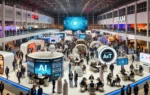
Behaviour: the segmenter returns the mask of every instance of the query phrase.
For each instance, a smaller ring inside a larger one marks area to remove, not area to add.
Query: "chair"
[[[90,95],[95,95],[95,88],[93,87],[89,87],[89,89]]]
[[[102,86],[101,84],[98,88],[100,92],[104,92],[104,87],[103,89],[104,85],[104,83]]]
[[[142,76],[143,76],[143,71],[140,72],[139,70],[137,73],[137,75]]]
[[[85,86],[80,84],[80,90],[81,92],[85,92],[86,90],[85,91]]]
[[[130,80],[134,82],[135,81],[134,76],[130,76]]]
[[[45,79],[44,80],[44,84],[45,88],[47,86],[49,86],[49,78]]]
[[[122,86],[120,84],[121,80],[117,81],[116,82],[116,86],[120,86],[118,87]]]
[[[122,74],[122,77],[123,81],[127,81],[127,76]]]

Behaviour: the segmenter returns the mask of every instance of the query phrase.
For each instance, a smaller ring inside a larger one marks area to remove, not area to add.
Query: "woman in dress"
[[[57,83],[57,93],[61,94],[62,92],[62,81],[61,77],[59,77]]]
[[[63,86],[63,95],[68,95],[68,84],[65,78]]]

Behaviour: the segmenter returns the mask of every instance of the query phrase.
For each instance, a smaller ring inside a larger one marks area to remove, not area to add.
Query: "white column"
[[[5,37],[5,0],[2,0],[2,35],[4,39]],[[3,49],[4,51],[5,49],[5,43],[4,41],[2,45]]]
[[[150,28],[149,23],[150,18],[149,15],[150,17],[149,13],[150,5],[150,0],[147,0],[147,37],[149,37],[150,36],[149,33]],[[149,41],[147,39],[147,44],[148,54],[150,50],[149,44]]]
[[[21,26],[23,30],[23,5],[21,8]]]
[[[135,26],[135,32],[134,30],[135,33],[133,34],[137,34],[137,0],[135,3],[135,23],[134,28]]]
[[[112,16],[113,21],[112,24],[113,22],[112,27],[113,31],[114,29],[114,10],[112,12]]]
[[[26,29],[28,29],[27,25],[28,27],[28,16],[27,7],[26,9]]]
[[[119,22],[118,23],[118,31],[120,29]],[[119,7],[117,11],[118,11],[118,18],[119,16]]]
[[[125,25],[126,23],[125,28],[125,32],[127,35],[128,25],[128,9],[126,4],[125,13],[126,22]]]
[[[16,5],[14,3],[13,10],[13,21],[15,27],[16,25]],[[16,33],[17,33],[17,32],[16,31]]]

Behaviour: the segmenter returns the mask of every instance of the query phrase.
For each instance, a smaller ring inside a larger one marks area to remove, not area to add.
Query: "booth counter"
[[[51,52],[34,52],[36,53],[32,53],[28,55],[27,61],[28,73],[32,73],[31,72],[38,75],[45,75],[45,74],[49,76],[50,78],[50,80],[52,80],[54,76],[56,79],[60,76],[63,76],[63,54],[58,52],[53,52],[53,54],[52,54],[53,56],[51,56]]]
[[[6,67],[7,67],[8,65],[9,69],[10,72],[14,70],[13,69],[12,63],[14,59],[14,54],[9,52],[1,51],[0,52],[0,74],[3,74]]]

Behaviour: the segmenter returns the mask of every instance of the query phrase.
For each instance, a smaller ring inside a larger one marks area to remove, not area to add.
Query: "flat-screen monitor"
[[[118,58],[117,61],[117,65],[124,66],[124,65],[128,65],[128,58]]]
[[[83,31],[87,30],[88,26],[88,23],[87,18],[83,17],[66,17],[64,20],[64,30],[71,30],[75,31],[79,30]]]
[[[61,39],[65,37],[65,33],[59,33],[59,36]]]
[[[82,39],[86,39],[86,34],[79,34],[79,38]]]

